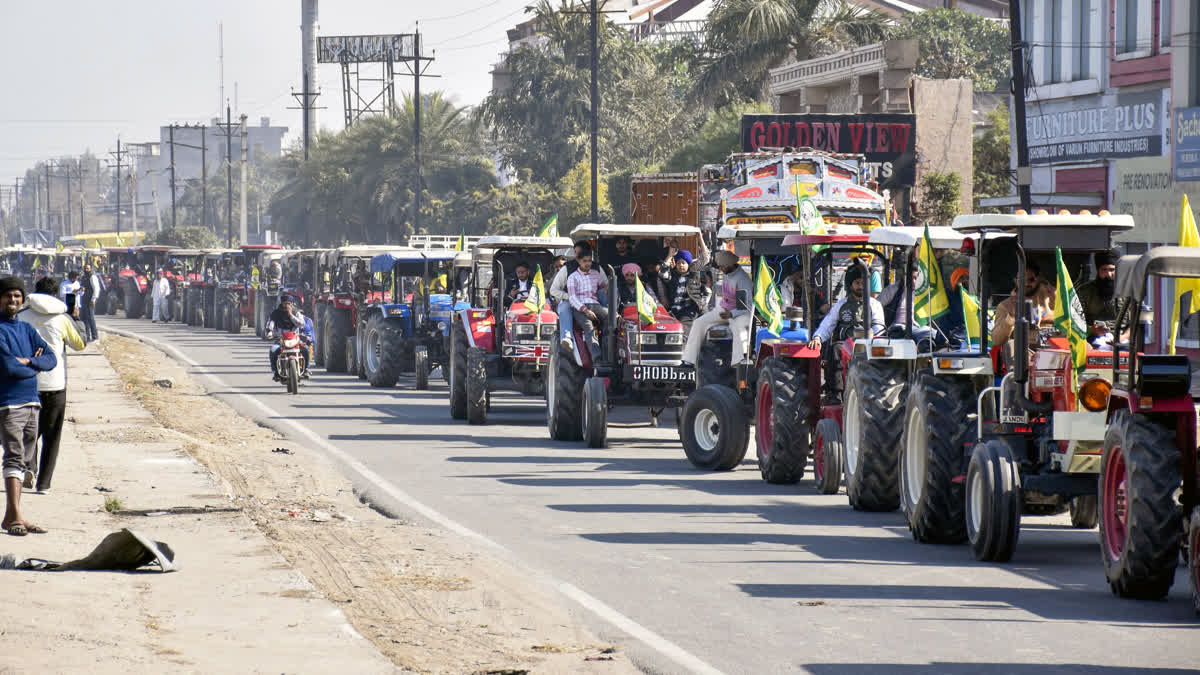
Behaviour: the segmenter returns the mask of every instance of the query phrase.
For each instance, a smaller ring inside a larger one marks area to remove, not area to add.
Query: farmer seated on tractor
[[[702,263],[694,264],[693,255],[687,250],[677,250],[673,257],[674,265],[665,284],[667,295],[657,296],[670,303],[669,312],[684,325],[685,331],[689,333],[694,320],[703,313],[708,311],[712,296],[712,289],[706,285],[702,276]]]
[[[274,309],[270,315],[267,327],[268,336],[272,338],[286,331],[291,331],[297,333],[305,345],[310,341],[311,330],[308,322],[301,312],[296,308],[290,295],[282,295],[278,306]],[[281,345],[275,341],[270,350],[270,360],[274,381],[280,381],[280,376],[277,369],[277,363]],[[309,378],[307,358],[302,358],[302,367],[301,378]]]
[[[809,348],[820,351],[826,371],[825,382],[827,395],[832,395],[837,389],[840,360],[833,346],[855,336],[855,331],[864,325],[864,306],[870,304],[870,335],[881,335],[884,331],[884,311],[881,303],[867,294],[867,284],[864,280],[862,269],[855,263],[846,270],[843,280],[846,293],[831,309],[821,322],[809,343]]]
[[[751,315],[748,304],[753,295],[753,283],[749,275],[738,263],[738,256],[727,250],[719,250],[714,257],[718,266],[725,275],[721,285],[718,307],[698,317],[694,321],[682,354],[682,363],[694,366],[709,327],[717,323],[728,322],[732,336],[732,365],[738,365],[745,360]]]
[[[1116,323],[1116,318],[1128,302],[1127,298],[1117,297],[1115,293],[1115,282],[1116,264],[1120,255],[1114,251],[1102,251],[1096,253],[1094,257],[1097,274],[1096,278],[1081,284],[1075,290],[1082,306],[1088,328],[1088,339],[1092,346],[1100,349],[1111,350],[1111,345],[1116,339],[1112,332]],[[1121,337],[1126,340],[1127,335]]]
[[[818,319],[822,318],[827,315],[830,309],[830,305],[824,291],[815,284],[807,284],[804,278],[803,268],[797,267],[791,274],[785,277],[779,282],[782,306],[785,311],[789,308],[804,308],[805,289],[806,285],[814,295],[814,301]]]
[[[529,266],[527,262],[522,261],[517,264],[515,268],[515,277],[508,280],[505,292],[505,305],[506,309],[515,302],[522,302],[527,298],[530,291],[531,280]]]
[[[626,263],[637,262],[637,257],[633,249],[632,241],[629,237],[623,236],[618,236],[614,242],[615,253],[607,263],[614,269],[621,269]]]
[[[578,269],[569,275],[567,282],[568,300],[575,322],[580,322],[584,338],[590,350],[593,361],[600,359],[600,348],[598,333],[608,318],[607,302],[604,291],[607,286],[607,279],[598,269],[593,268],[593,257],[591,251],[586,251],[576,257]]]
[[[624,280],[624,283],[618,285],[620,307],[623,309],[628,306],[636,306],[637,300],[636,287],[642,268],[634,263],[626,263],[621,269]],[[657,296],[651,289],[643,283],[643,292],[658,304]]]
[[[586,251],[590,256],[591,248],[587,242],[581,241],[574,245],[575,260],[567,261],[556,273],[551,285],[549,293],[551,298],[557,302],[556,310],[559,318],[559,332],[561,336],[561,346],[568,350],[572,349],[573,343],[573,313],[568,297],[567,282],[569,275],[578,269],[578,258]]]
[[[1053,324],[1055,288],[1047,281],[1041,278],[1040,266],[1034,260],[1028,260],[1025,268],[1024,288],[1025,298],[1033,302],[1034,316],[1030,319],[1035,319],[1038,326],[1042,328],[1050,328]],[[996,307],[992,332],[992,345],[1000,347],[1006,346],[1012,336],[1018,311],[1015,287],[1013,293]],[[1013,280],[1014,286],[1023,281],[1014,276]]]

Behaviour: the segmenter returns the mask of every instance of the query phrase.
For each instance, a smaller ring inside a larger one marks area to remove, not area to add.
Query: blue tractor
[[[448,276],[445,272],[454,259],[454,251],[397,250],[372,257],[370,268],[372,277],[381,281],[384,289],[379,302],[369,304],[361,320],[363,326],[360,332],[362,360],[367,379],[373,387],[390,387],[395,385],[402,373],[415,373],[415,389],[428,389],[428,378],[434,367],[441,367],[445,373],[448,363],[449,326],[455,303],[447,288]]]

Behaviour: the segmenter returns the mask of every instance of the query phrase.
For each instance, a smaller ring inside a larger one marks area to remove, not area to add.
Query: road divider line
[[[284,417],[255,397],[226,382],[174,346],[159,340],[130,331],[105,326],[106,331],[148,344],[197,370],[257,409],[271,421],[285,426],[323,450],[333,459],[387,496],[447,530],[502,552],[508,557],[542,578],[562,594],[597,616],[690,672],[708,675],[721,675],[721,671],[662,636],[637,622],[601,600],[571,583],[560,580],[548,573],[525,562],[510,549],[490,538],[454,520],[415,498],[356,459],[296,421]]]

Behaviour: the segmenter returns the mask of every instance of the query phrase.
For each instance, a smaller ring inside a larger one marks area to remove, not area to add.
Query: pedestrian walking
[[[66,345],[77,351],[85,349],[85,343],[77,331],[74,322],[67,313],[67,306],[53,296],[55,281],[51,278],[44,278],[37,283],[34,293],[29,295],[26,307],[20,311],[19,318],[32,326],[49,347],[58,362],[53,369],[37,374],[38,395],[41,405],[38,417],[38,431],[41,441],[40,457],[36,474],[36,488],[40,493],[49,491],[58,455],[65,414],[66,398],[66,372],[65,351]]]
[[[67,312],[72,316],[77,316],[77,298],[78,294],[81,289],[78,272],[71,271],[66,279],[62,281],[58,288],[58,298],[65,303],[67,308]]]
[[[102,285],[99,274],[95,273],[91,265],[85,265],[83,276],[81,280],[80,307],[79,316],[85,328],[85,342],[93,341],[98,339],[98,331],[95,320],[95,310],[97,301],[101,294]]]
[[[153,307],[152,322],[167,322],[169,317],[169,304],[168,300],[171,292],[170,281],[166,278],[163,270],[159,269],[153,284],[152,293]]]
[[[0,444],[3,448],[2,471],[6,495],[6,510],[0,526],[13,536],[47,532],[44,528],[34,525],[25,519],[20,507],[23,484],[32,488],[33,484],[40,401],[37,391],[37,373],[54,369],[58,362],[48,345],[29,324],[17,319],[24,300],[24,285],[20,279],[13,277],[0,278]]]

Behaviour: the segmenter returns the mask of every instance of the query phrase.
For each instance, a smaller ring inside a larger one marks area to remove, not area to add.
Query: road
[[[106,317],[99,323],[171,345],[188,358],[202,383],[241,412],[306,440],[319,439],[423,506],[393,505],[407,518],[427,517],[480,535],[578,601],[580,616],[602,637],[623,643],[635,662],[649,672],[812,673],[1102,673],[1193,672],[1200,664],[1200,624],[1192,614],[1183,567],[1167,602],[1122,601],[1110,595],[1100,564],[1096,531],[1073,530],[1066,517],[1025,517],[1016,557],[1007,565],[976,563],[965,546],[920,546],[911,539],[900,513],[856,513],[843,496],[818,496],[809,485],[773,486],[761,481],[751,455],[737,471],[713,474],[695,471],[685,460],[674,427],[650,429],[641,410],[617,411],[606,450],[549,441],[540,400],[498,394],[486,428],[449,419],[445,383],[435,378],[430,392],[413,392],[409,378],[393,389],[373,389],[364,381],[315,369],[312,380],[295,398],[270,381],[266,344],[248,333],[240,336]]]

